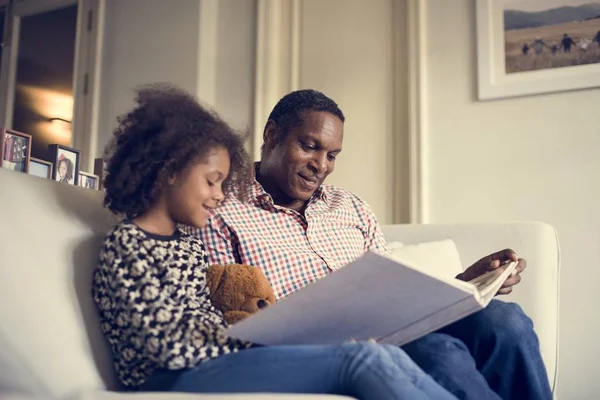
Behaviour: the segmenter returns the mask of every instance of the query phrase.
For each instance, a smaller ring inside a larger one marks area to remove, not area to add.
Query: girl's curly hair
[[[223,184],[224,194],[244,198],[250,183],[251,171],[248,156],[244,146],[244,138],[235,132],[221,119],[214,113],[204,108],[189,94],[173,86],[165,84],[155,84],[139,89],[135,98],[136,106],[128,113],[118,118],[119,125],[114,131],[112,139],[106,147],[104,157],[107,163],[104,185],[106,191],[104,203],[112,212],[132,219],[144,213],[160,198],[168,183],[169,178],[183,173],[192,165],[205,157],[209,151],[217,147],[225,148],[229,153],[231,164],[229,175]]]

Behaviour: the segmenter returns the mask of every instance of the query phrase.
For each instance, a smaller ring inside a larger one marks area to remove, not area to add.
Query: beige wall
[[[116,117],[132,107],[133,89],[139,85],[156,82],[170,82],[194,94],[214,108],[237,129],[248,129],[252,120],[254,46],[255,0],[177,0],[177,5],[161,0],[123,0],[105,2],[105,16],[102,67],[98,145],[99,157],[116,123]],[[200,58],[202,46],[214,45],[208,79],[212,85],[213,92],[206,98],[205,81],[200,80],[200,69],[208,66]],[[209,16],[214,32],[209,32],[211,44],[201,40],[201,11],[211,12]]]
[[[392,72],[392,0],[303,0],[301,13],[300,87],[321,90],[337,102],[346,116],[344,143],[343,151],[336,164],[336,169],[327,182],[338,185],[356,193],[370,204],[381,223],[393,223],[393,181],[395,175],[393,169],[393,114],[392,99],[393,95]]]
[[[470,0],[427,0],[427,56],[428,99],[428,179],[426,183],[429,201],[425,205],[428,222],[510,220],[542,220],[555,225],[560,236],[562,257],[558,396],[562,399],[596,399],[600,390],[600,381],[597,377],[600,353],[598,334],[600,327],[600,314],[597,309],[600,299],[596,285],[600,278],[600,135],[597,115],[600,102],[600,90],[590,90],[488,102],[476,102],[476,70],[474,2]]]
[[[199,0],[178,0],[178,6],[174,7],[168,2],[161,0],[128,0],[126,1],[106,1],[101,81],[98,151],[101,153],[116,124],[116,117],[127,111],[133,104],[133,89],[139,85],[156,82],[171,82],[186,90],[195,91],[197,64]]]
[[[245,129],[252,126],[254,115],[255,39],[257,6],[255,0],[178,0],[176,8],[161,0],[106,1],[98,150],[100,154],[116,123],[115,118],[132,105],[133,88],[141,84],[159,81],[171,82],[196,94],[215,109],[236,128]],[[393,219],[393,172],[392,89],[392,0],[303,0],[300,4],[300,43],[298,87],[320,89],[337,101],[347,116],[343,153],[329,182],[352,190],[369,202],[382,223],[391,223]],[[261,128],[265,121],[259,121]]]

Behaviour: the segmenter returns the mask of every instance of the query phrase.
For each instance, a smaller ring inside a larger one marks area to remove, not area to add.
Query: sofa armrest
[[[462,265],[466,268],[485,255],[510,247],[521,257],[527,260],[528,266],[523,275],[523,280],[510,295],[499,298],[518,303],[534,322],[536,332],[540,341],[541,352],[547,369],[552,388],[555,390],[558,360],[558,325],[560,252],[556,230],[548,224],[535,222],[505,222],[501,223],[455,224],[422,224],[390,225],[382,227],[387,241],[396,241],[406,244],[412,244],[445,239],[453,239],[460,254]]]

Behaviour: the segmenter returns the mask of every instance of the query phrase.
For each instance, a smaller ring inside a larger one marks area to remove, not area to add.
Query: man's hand
[[[512,261],[517,261],[518,265],[517,266],[509,278],[507,279],[499,290],[497,294],[504,295],[511,293],[514,285],[518,284],[521,280],[520,274],[524,271],[527,265],[526,260],[518,258],[518,257],[514,251],[510,249],[506,249],[485,257],[481,259],[456,277],[456,278],[467,282],[490,271],[500,268],[504,268],[505,263]]]

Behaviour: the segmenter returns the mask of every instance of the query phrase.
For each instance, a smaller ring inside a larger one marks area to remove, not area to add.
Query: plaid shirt
[[[277,206],[256,179],[251,189],[249,201],[244,203],[230,197],[219,207],[202,230],[190,229],[206,244],[210,264],[246,264],[262,268],[273,288],[278,300],[342,267],[370,250],[385,250],[385,243],[382,232],[374,215],[369,206],[357,196],[345,190],[324,184],[315,192],[303,215],[293,210]]]

